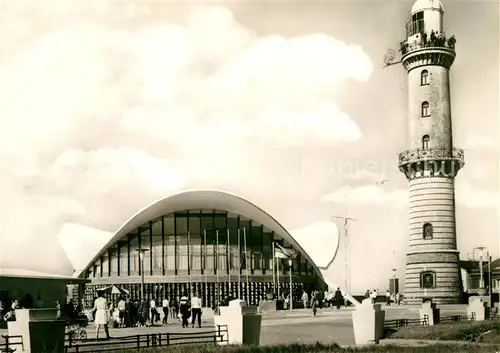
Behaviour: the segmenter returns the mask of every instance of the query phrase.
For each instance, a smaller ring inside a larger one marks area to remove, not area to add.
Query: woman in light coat
[[[97,295],[98,297],[95,301],[93,310],[95,313],[95,320],[94,320],[96,327],[96,338],[99,339],[99,332],[102,325],[106,335],[106,339],[110,338],[108,326],[109,317],[108,316],[108,308],[107,301],[104,297],[103,291],[97,291]]]

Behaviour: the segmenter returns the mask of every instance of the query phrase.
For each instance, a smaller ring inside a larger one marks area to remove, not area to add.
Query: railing
[[[464,161],[464,153],[462,149],[454,148],[444,149],[446,148],[431,148],[427,149],[418,149],[408,150],[403,152],[399,154],[399,164],[404,164],[412,161],[416,161],[424,159],[434,159],[432,158],[441,159],[453,159],[458,160],[462,162]]]
[[[428,324],[428,317],[426,316],[425,315],[423,319],[402,319],[386,320],[384,324],[384,329],[392,329],[409,326],[418,325],[427,326]]]
[[[454,51],[455,49],[456,40],[454,35],[448,38],[447,38],[443,32],[441,35],[436,34],[432,36],[430,34],[422,32],[417,32],[421,35],[417,38],[409,42],[405,40],[400,43],[400,51],[403,56],[415,50],[426,48],[444,48],[449,49]]]
[[[187,332],[175,332],[141,334],[118,337],[107,340],[85,339],[81,339],[74,341],[70,339],[66,341],[65,348],[65,353],[96,352],[105,352],[118,351],[124,349],[135,349],[140,350],[145,348],[160,347],[164,346],[189,344],[193,345],[206,344],[215,344],[219,342],[228,342],[227,326],[221,325],[214,330]]]
[[[455,315],[451,316],[443,317],[440,318],[440,323],[442,324],[459,323],[469,321],[475,321],[475,313],[471,313],[471,316],[467,316]]]
[[[19,345],[21,349],[19,349],[20,352],[24,351],[24,347],[23,340],[21,335],[14,335],[10,336],[6,335],[2,335],[3,340],[4,340],[3,344],[0,344],[0,352],[4,353],[11,353],[16,351],[19,347]]]
[[[117,337],[107,340],[100,340],[84,338],[76,339],[71,335],[66,334],[66,337],[64,349],[65,353],[96,352],[105,352],[118,351],[124,349],[135,349],[140,350],[144,348],[189,344],[193,345],[206,344],[228,343],[228,331],[226,325],[218,325],[216,329],[212,330],[189,332],[175,332],[141,334]],[[22,352],[24,348],[22,336],[18,335],[14,336],[2,335],[4,341],[0,346],[0,352],[12,353],[17,351]]]
[[[425,314],[423,319],[402,319],[386,320],[384,324],[384,328],[386,331],[408,326],[425,326],[429,325],[429,318]],[[470,321],[475,321],[475,313],[472,313],[471,316],[466,316],[456,315],[439,318],[439,324],[443,324],[458,323]]]

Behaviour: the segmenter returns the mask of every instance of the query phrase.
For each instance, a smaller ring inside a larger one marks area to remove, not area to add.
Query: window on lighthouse
[[[429,143],[430,139],[429,135],[424,135],[422,139],[422,149],[424,149],[424,150],[429,148]]]
[[[428,70],[423,70],[421,73],[421,84],[422,86],[427,85],[429,85],[429,74]]]
[[[430,115],[430,110],[429,103],[427,101],[423,101],[421,105],[421,116],[424,117],[429,117]]]
[[[436,279],[435,276],[435,272],[431,271],[425,271],[420,274],[420,287],[423,288],[434,288],[435,286]]]
[[[432,224],[428,223],[425,223],[423,226],[423,239],[428,240],[434,239],[433,238],[433,228]]]

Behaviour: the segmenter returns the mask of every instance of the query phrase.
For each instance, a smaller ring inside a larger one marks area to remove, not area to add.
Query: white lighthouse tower
[[[405,301],[411,304],[421,303],[424,299],[431,299],[436,303],[457,303],[461,301],[462,289],[456,234],[454,186],[456,174],[464,164],[463,151],[453,147],[450,94],[449,71],[455,59],[455,37],[444,34],[443,23],[443,4],[438,0],[417,0],[412,7],[410,20],[406,26],[406,40],[401,43],[401,62],[408,75],[408,149],[399,154],[399,168],[409,181],[409,244],[407,253],[404,292]]]

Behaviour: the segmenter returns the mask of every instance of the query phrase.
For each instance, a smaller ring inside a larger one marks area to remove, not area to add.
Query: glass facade
[[[110,246],[107,250],[89,269],[85,277],[92,279],[92,284],[86,286],[86,301],[92,302],[96,286],[115,284],[129,290],[132,298],[137,298],[140,294],[141,260],[138,249],[146,250],[142,259],[145,281],[144,294],[149,299],[177,296],[195,291],[199,292],[206,306],[212,306],[213,302],[229,295],[245,300],[250,304],[257,304],[273,286],[273,279],[279,283],[281,293],[290,293],[290,270],[292,277],[293,295],[299,297],[304,289],[319,288],[320,284],[311,264],[300,254],[293,260],[290,268],[287,260],[277,259],[275,265],[277,275],[273,276],[272,242],[277,243],[287,248],[293,247],[279,236],[262,225],[245,217],[219,210],[185,210],[162,216],[138,227]]]

